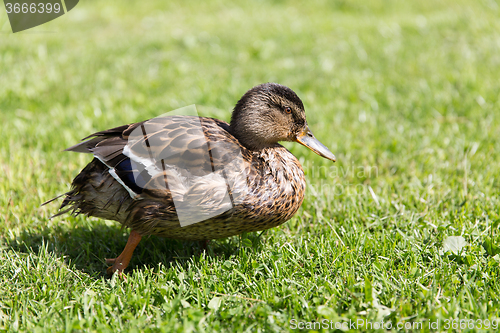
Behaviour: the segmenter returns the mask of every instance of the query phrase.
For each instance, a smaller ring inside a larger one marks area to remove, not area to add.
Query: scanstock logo
[[[40,0],[36,1],[30,0],[4,0],[4,3],[13,33],[14,33],[29,29],[45,23],[57,18],[65,14],[74,8],[78,4],[79,0]]]

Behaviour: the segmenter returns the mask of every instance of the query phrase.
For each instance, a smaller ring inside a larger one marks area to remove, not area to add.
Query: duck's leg
[[[120,255],[116,258],[112,259],[105,259],[106,263],[113,266],[107,267],[107,273],[111,275],[112,274],[117,271],[121,274],[128,265],[130,261],[134,251],[136,247],[139,243],[143,237],[136,231],[132,230],[129,237],[126,245],[124,249]]]

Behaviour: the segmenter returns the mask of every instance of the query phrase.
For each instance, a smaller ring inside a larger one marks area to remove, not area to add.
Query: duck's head
[[[313,135],[307,124],[303,103],[294,91],[287,87],[276,83],[266,83],[257,86],[246,92],[236,105],[232,114],[230,126],[234,136],[247,148],[254,150],[270,147],[281,141],[293,141],[298,142],[307,147],[322,157],[335,161],[335,156],[320,142]]]

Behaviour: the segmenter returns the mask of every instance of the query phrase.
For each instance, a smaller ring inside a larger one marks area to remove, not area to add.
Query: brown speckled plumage
[[[114,220],[133,230],[136,240],[130,241],[121,256],[108,262],[113,265],[108,272],[121,271],[126,267],[134,249],[142,235],[156,234],[163,237],[190,240],[207,240],[226,237],[275,227],[289,220],[296,212],[302,203],[306,184],[303,170],[297,159],[277,141],[298,141],[324,157],[334,160],[334,156],[314,138],[307,126],[303,104],[293,91],[281,85],[269,83],[258,86],[248,91],[236,105],[230,125],[217,119],[182,116],[160,117],[144,122],[119,127],[93,134],[85,141],[66,150],[93,154],[95,157],[73,181],[71,191],[67,193],[58,215],[67,212]],[[226,193],[214,184],[213,178],[207,177],[188,188],[181,187],[184,174],[173,167],[178,165],[189,170],[191,177],[202,177],[211,173],[217,177],[224,177],[232,186],[227,187],[232,205],[222,213],[191,225],[181,226],[174,203],[174,198],[180,198],[194,207],[204,207],[208,214],[211,207],[221,207]],[[154,161],[158,166],[161,158],[163,170],[151,176],[150,171],[141,173],[134,161]],[[232,162],[239,153],[241,158],[238,168],[223,168]],[[216,159],[212,155],[221,151],[225,152]],[[178,188],[183,188],[183,193],[176,193]],[[147,151],[139,148],[147,144]],[[134,137],[139,130],[142,136]],[[166,163],[163,159],[165,155],[169,156]]]

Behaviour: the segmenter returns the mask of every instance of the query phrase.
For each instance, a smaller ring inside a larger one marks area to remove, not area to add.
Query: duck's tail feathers
[[[59,212],[56,214],[49,217],[49,219],[53,219],[54,218],[62,215],[74,209],[72,208],[68,208],[64,210]]]
[[[57,196],[41,204],[40,206],[44,206],[60,198],[65,195],[67,195],[67,193],[63,193],[63,194]]]
[[[44,206],[64,196],[66,196],[66,197],[60,207],[58,213],[49,217],[49,219],[51,219],[62,215],[70,211],[74,210],[74,208],[72,207],[62,210],[68,203],[68,196],[72,195],[74,192],[74,190],[71,190],[71,191],[64,193],[53,198],[41,204],[41,206]]]
[[[48,201],[41,205],[45,205],[59,198],[63,197],[61,204],[57,213],[49,218],[57,217],[64,214],[69,213],[74,216],[81,214],[119,221],[125,221],[129,213],[128,209],[133,200],[123,187],[109,172],[109,168],[96,158],[75,177],[72,183],[71,190]]]

